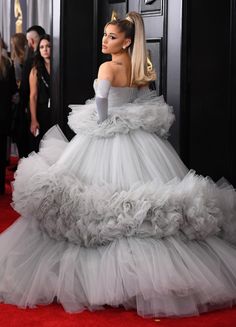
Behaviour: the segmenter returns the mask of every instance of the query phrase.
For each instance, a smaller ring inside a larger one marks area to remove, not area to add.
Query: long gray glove
[[[111,82],[107,80],[99,80],[97,81],[96,94],[95,98],[97,109],[99,121],[98,119],[98,123],[102,123],[103,121],[107,119],[108,115],[108,96],[111,85]]]

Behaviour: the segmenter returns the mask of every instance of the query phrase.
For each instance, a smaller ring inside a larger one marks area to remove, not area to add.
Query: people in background
[[[50,37],[47,33],[40,38],[37,49],[37,53],[34,59],[33,67],[30,73],[29,81],[30,83],[30,113],[31,119],[30,126],[30,130],[34,138],[33,150],[37,152],[39,147],[39,143],[43,136],[52,125],[51,113],[50,104],[50,46]]]
[[[16,33],[11,36],[11,57],[14,64],[16,81],[19,90],[20,88],[22,77],[23,66],[26,59],[27,45],[27,41],[25,33]],[[24,130],[22,130],[23,122],[23,116],[21,113],[20,106],[19,102],[12,106],[12,113],[11,134],[12,140],[16,143],[19,155],[21,157],[23,156],[22,149],[24,149],[25,143],[26,142],[22,136]]]
[[[29,96],[30,92],[29,83],[29,77],[32,67],[38,44],[40,37],[45,34],[45,30],[41,26],[35,25],[27,29],[26,33],[27,43],[28,41],[27,57],[24,63],[22,73],[22,77],[20,87],[20,112],[21,118],[19,121],[18,127],[21,132],[21,145],[19,149],[19,157],[25,157],[33,150],[31,145],[32,141],[31,134],[29,128],[30,123],[29,114]]]
[[[27,29],[26,36],[28,44],[28,52],[26,60],[23,69],[21,88],[21,95],[23,104],[25,108],[28,106],[29,100],[29,77],[31,69],[32,68],[38,45],[41,36],[45,34],[46,33],[44,29],[40,26],[36,25],[33,26]]]
[[[10,58],[6,56],[6,52],[3,47],[4,43],[0,37],[0,95],[1,93],[0,100],[0,194],[4,194],[5,190],[5,175],[7,156],[7,136],[9,135],[11,123],[11,107],[13,95],[17,92],[17,86],[15,78],[14,66]]]
[[[21,83],[23,66],[26,58],[27,42],[26,35],[23,33],[17,33],[11,36],[11,57],[14,64],[16,80],[19,89]]]
[[[8,57],[7,46],[3,39],[1,35],[1,32],[0,35],[0,39],[1,47],[2,51],[1,49],[2,56]]]

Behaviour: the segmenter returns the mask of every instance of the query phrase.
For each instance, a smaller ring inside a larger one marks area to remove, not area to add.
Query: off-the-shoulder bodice
[[[138,88],[136,87],[115,87],[111,86],[108,97],[108,105],[109,107],[113,107],[122,105],[126,103],[130,103],[134,101],[137,98],[138,94]],[[97,83],[97,79],[95,79],[94,82],[94,88],[96,94]]]
[[[173,109],[167,104],[162,96],[157,96],[156,91],[151,91],[148,86],[139,88],[137,87],[110,87],[108,95],[108,118],[101,124],[96,123],[98,120],[96,102],[94,98],[88,101],[83,105],[69,105],[72,111],[69,116],[68,121],[69,125],[75,133],[88,134],[99,137],[111,137],[117,133],[121,133],[125,134],[135,130],[140,129],[157,134],[161,137],[167,137],[169,129],[174,119]],[[95,79],[94,84],[95,93],[97,88],[97,84]]]

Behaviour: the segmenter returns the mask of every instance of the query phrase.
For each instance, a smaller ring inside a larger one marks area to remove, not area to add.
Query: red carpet
[[[65,313],[63,309],[60,305],[54,304],[46,306],[41,306],[34,309],[21,309],[12,305],[0,304],[0,327],[63,327],[121,327],[125,326],[134,327],[147,327],[151,326],[170,327],[236,327],[236,307],[230,309],[213,312],[196,317],[176,318],[144,319],[140,317],[133,311],[126,311],[121,308],[115,309],[111,308],[107,308],[101,311],[91,312],[86,311],[78,314],[71,314]],[[6,195],[0,197],[0,233],[14,222],[13,221],[17,219],[18,215],[10,206],[11,198],[11,188],[10,183],[13,177],[13,173],[8,169],[7,172],[6,191]],[[14,166],[14,160],[10,163]]]

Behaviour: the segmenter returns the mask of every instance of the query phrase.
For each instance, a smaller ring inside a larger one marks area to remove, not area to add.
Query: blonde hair
[[[145,32],[144,23],[141,15],[136,12],[129,12],[126,16],[126,18],[121,20],[117,19],[110,21],[107,25],[111,24],[117,26],[121,31],[125,33],[125,37],[131,39],[131,43],[128,49],[131,59],[131,76],[130,85],[144,85],[156,79],[156,74],[154,68],[151,66],[148,67],[148,59],[146,45],[145,36]]]
[[[13,61],[17,59],[18,59],[19,63],[22,65],[25,59],[25,55],[27,47],[27,41],[26,37],[24,33],[15,33],[11,38],[12,51],[11,52],[11,57]]]

